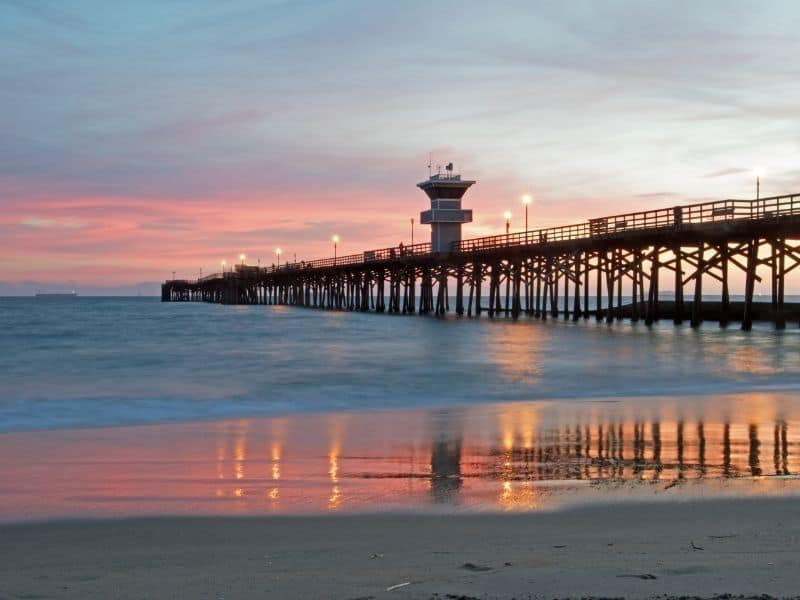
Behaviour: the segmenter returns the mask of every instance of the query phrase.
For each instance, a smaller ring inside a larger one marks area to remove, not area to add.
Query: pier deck
[[[196,280],[167,280],[162,286],[162,301],[201,301],[231,304],[276,304],[346,310],[443,315],[451,310],[451,291],[455,291],[453,309],[457,315],[528,315],[543,319],[550,317],[645,320],[648,324],[668,314],[678,325],[687,317],[693,327],[711,317],[722,324],[739,320],[743,329],[749,329],[754,319],[766,315],[779,328],[785,327],[788,307],[784,301],[786,278],[800,263],[800,193],[752,200],[727,200],[596,218],[579,224],[463,240],[452,244],[449,252],[432,252],[430,244],[378,249],[351,255],[263,267],[238,265],[230,272],[218,273]],[[768,282],[771,295],[768,311],[754,308],[755,283]],[[731,272],[738,270],[744,273],[743,302],[731,303]],[[713,307],[703,300],[703,282],[719,281],[722,299]],[[671,306],[659,298],[660,286],[668,282],[675,295]],[[623,306],[623,290],[629,301]]]

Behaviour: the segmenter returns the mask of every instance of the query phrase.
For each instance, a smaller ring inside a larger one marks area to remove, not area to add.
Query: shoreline
[[[592,504],[684,498],[793,497],[800,495],[800,410],[794,396],[785,393],[751,394],[577,404],[539,402],[490,404],[452,410],[392,410],[140,426],[0,434],[0,479],[8,483],[0,497],[0,522],[89,517],[111,518],[162,515],[257,516],[334,513],[370,514],[409,510],[416,514],[479,513],[489,510],[524,512]]]
[[[800,587],[797,503],[791,499],[755,499],[616,504],[566,509],[555,512],[514,514],[461,514],[441,516],[405,514],[256,517],[176,517],[59,521],[0,525],[0,597],[97,598],[185,597],[190,598],[375,598],[427,599],[432,598],[557,598],[606,597],[647,598],[684,595],[706,597],[723,594],[793,596]]]

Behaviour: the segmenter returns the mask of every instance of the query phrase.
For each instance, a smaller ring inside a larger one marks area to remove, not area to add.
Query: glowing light
[[[752,171],[753,176],[759,178],[763,177],[766,173],[764,168],[762,167],[754,167]]]
[[[511,481],[503,481],[502,490],[500,501],[503,504],[508,504],[512,498],[513,493]]]
[[[340,237],[338,235],[334,235],[332,238],[332,240],[334,243],[338,243],[340,241]]]
[[[531,204],[532,200],[532,196],[528,194],[524,194],[526,195],[523,195],[521,200],[523,205],[527,205]]]
[[[335,484],[339,482],[338,473],[339,469],[338,460],[338,450],[336,451],[332,451],[329,457],[329,470],[328,472],[331,482]]]
[[[239,437],[236,441],[234,452],[235,461],[235,478],[239,480],[243,479],[245,475],[244,465],[246,458],[245,441],[243,437]]]
[[[279,480],[281,476],[280,468],[281,448],[278,443],[273,443],[271,453],[272,463],[272,480]]]
[[[329,510],[334,511],[340,507],[341,503],[341,493],[340,489],[338,485],[334,485],[332,491],[331,495],[329,499],[328,506]]]
[[[512,215],[511,211],[506,210],[503,214],[504,217],[507,221],[511,219]]]

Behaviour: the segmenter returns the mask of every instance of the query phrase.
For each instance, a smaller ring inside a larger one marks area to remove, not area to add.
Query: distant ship
[[[75,290],[70,292],[59,292],[55,293],[39,292],[35,293],[35,297],[40,298],[73,298],[79,296]]]

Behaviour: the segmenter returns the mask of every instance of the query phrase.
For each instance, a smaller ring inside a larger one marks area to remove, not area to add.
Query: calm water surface
[[[493,402],[561,399],[565,402],[581,402],[594,397],[633,397],[676,394],[705,394],[765,390],[800,390],[800,330],[793,327],[778,333],[765,324],[748,333],[709,324],[697,331],[663,322],[651,328],[627,322],[608,325],[589,320],[576,324],[560,321],[456,319],[347,313],[260,306],[223,306],[194,303],[160,303],[157,299],[81,298],[65,300],[0,299],[0,431],[130,424],[305,412],[464,405]]]

